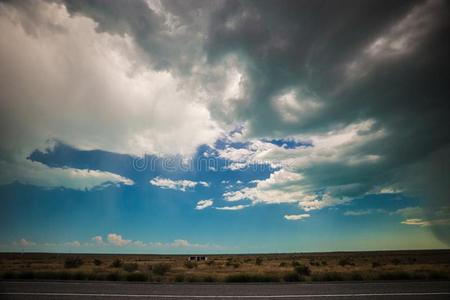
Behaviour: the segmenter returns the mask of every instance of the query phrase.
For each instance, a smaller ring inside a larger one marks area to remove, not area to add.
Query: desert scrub
[[[183,282],[185,278],[184,275],[185,274],[179,274],[175,276],[174,281],[177,282]]]
[[[119,272],[111,272],[113,273],[108,273],[106,276],[106,280],[111,281],[119,281],[123,279],[123,278]]]
[[[152,270],[155,275],[163,276],[164,275],[171,270],[171,265],[166,263],[159,263],[152,266]]]
[[[280,278],[276,276],[269,274],[260,274],[254,273],[256,274],[246,273],[239,273],[237,274],[232,274],[225,277],[225,281],[228,282],[279,282]]]
[[[123,264],[122,260],[118,259],[116,259],[111,263],[111,267],[114,268],[120,268]]]
[[[145,274],[140,272],[136,272],[134,273],[130,273],[126,275],[126,280],[129,281],[146,281],[148,280],[148,276]]]
[[[99,266],[102,265],[103,262],[99,259],[95,259],[94,258],[93,263],[95,266]]]
[[[283,276],[283,280],[286,282],[295,282],[304,281],[304,277],[300,275],[296,272],[288,272]]]
[[[302,276],[307,276],[311,275],[311,271],[308,266],[307,266],[300,264],[296,266],[295,265],[294,270],[295,272]]]
[[[217,280],[217,278],[211,275],[206,275],[208,276],[203,277],[203,282],[216,282]]]
[[[259,266],[262,265],[263,261],[263,259],[259,257],[257,257],[255,261],[255,264]]]
[[[344,280],[344,276],[343,278],[342,274],[335,272],[326,272],[322,273],[315,274],[312,276],[312,280],[315,281],[339,281]]]
[[[384,272],[379,274],[378,277],[378,279],[383,280],[403,280],[410,279],[412,278],[411,274],[408,273],[404,271],[387,271],[389,272]]]
[[[185,261],[184,266],[189,269],[197,268],[197,266],[198,266],[196,262],[189,261]]]
[[[348,258],[342,258],[344,259],[340,259],[338,262],[339,265],[343,267],[348,266],[354,266],[355,264]]]
[[[376,268],[381,267],[381,263],[377,262],[372,262],[372,268]]]
[[[125,265],[124,263],[122,269],[128,272],[133,272],[138,270],[138,264],[136,263],[126,263]]]
[[[65,259],[64,266],[66,268],[76,268],[80,267],[83,263],[83,260],[79,257],[70,257]]]

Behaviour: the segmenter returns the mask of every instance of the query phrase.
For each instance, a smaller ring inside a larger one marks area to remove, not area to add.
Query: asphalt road
[[[35,299],[42,300],[46,299],[81,300],[93,299],[97,300],[106,299],[450,299],[450,282],[356,282],[285,284],[167,284],[133,283],[99,282],[12,282],[0,281],[0,299]]]

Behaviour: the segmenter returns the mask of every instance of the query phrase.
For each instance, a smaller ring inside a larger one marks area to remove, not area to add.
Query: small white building
[[[206,256],[189,256],[188,259],[188,261],[207,261],[208,259],[208,257]]]

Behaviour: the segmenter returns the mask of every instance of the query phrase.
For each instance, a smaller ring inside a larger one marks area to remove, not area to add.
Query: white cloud
[[[166,189],[172,189],[176,190],[185,191],[188,189],[192,189],[198,185],[206,187],[210,186],[209,185],[209,183],[202,181],[197,181],[199,182],[187,180],[173,180],[166,178],[156,177],[150,180],[150,184]]]
[[[103,240],[102,236],[97,235],[97,236],[92,237],[91,240],[95,242],[96,245],[103,245],[105,244]]]
[[[8,167],[4,173],[21,178],[22,171],[13,171],[14,166],[25,169],[28,165],[24,159],[35,149],[40,147],[45,140],[55,138],[81,149],[101,149],[118,153],[126,153],[140,156],[145,153],[191,155],[198,145],[213,143],[221,131],[211,117],[206,104],[196,100],[202,98],[199,91],[170,72],[148,68],[141,50],[129,35],[114,35],[97,30],[97,24],[92,20],[79,14],[69,15],[64,6],[54,3],[35,1],[33,9],[23,10],[2,2],[0,9],[0,68],[2,99],[0,106],[0,135],[3,140],[0,144],[1,162]],[[32,126],[24,126],[24,121]]]
[[[343,214],[346,216],[360,216],[373,214],[380,213],[387,213],[387,211],[383,209],[366,209],[364,210],[349,210],[344,212]]]
[[[123,246],[129,245],[132,241],[130,240],[123,239],[121,235],[113,233],[109,233],[107,237],[108,242],[113,245],[122,247]]]
[[[431,222],[420,219],[413,218],[415,219],[407,219],[401,222],[401,224],[410,225],[414,225],[423,227],[424,226],[429,226]]]
[[[296,91],[292,90],[287,92],[272,99],[272,103],[277,111],[281,116],[282,120],[289,123],[296,123],[305,118],[317,112],[322,106],[318,99],[311,95],[307,95],[303,90]]]
[[[216,207],[217,210],[241,210],[245,208],[250,207],[250,205],[236,205],[234,206],[228,206],[220,207]]]
[[[284,218],[287,220],[300,220],[305,219],[310,217],[310,215],[308,214],[298,214],[296,215],[284,215]]]
[[[412,219],[407,219],[401,222],[401,224],[410,225],[414,225],[423,227],[428,226],[446,226],[450,225],[450,218],[442,219],[434,219],[426,220],[418,218],[414,218]]]
[[[73,247],[77,248],[81,246],[81,243],[78,241],[74,241],[72,242],[63,243],[65,244],[63,245],[69,247]]]
[[[195,249],[211,250],[226,249],[226,247],[214,244],[209,244],[193,243],[185,239],[176,239],[172,242],[162,243],[164,242],[145,242],[138,240],[125,239],[122,235],[114,233],[109,233],[106,238],[107,243],[102,236],[98,235],[91,238],[92,243],[82,243],[76,240],[71,242],[55,243],[45,242],[47,243],[36,243],[23,238],[12,243],[13,249],[34,247],[32,249],[41,249],[62,247],[65,248],[69,247],[70,248],[91,249],[91,247],[101,247],[104,249],[111,249],[111,247],[144,248],[174,249],[178,248]],[[10,246],[8,245],[0,245],[0,247],[7,248]]]
[[[49,187],[57,187],[61,186],[69,188],[82,190],[89,189],[108,183],[130,185],[135,184],[132,180],[113,173],[94,170],[86,170],[70,168],[51,168],[41,163],[27,160],[20,161],[19,163],[10,163],[0,160],[0,168],[3,170],[0,173],[0,184],[8,184],[15,180],[25,184]]]
[[[407,207],[405,208],[399,209],[395,211],[395,214],[398,214],[409,219],[418,219],[423,218],[423,217],[425,213],[422,207]]]
[[[29,241],[24,238],[21,238],[19,241],[15,242],[13,242],[14,247],[15,246],[26,247],[35,246],[36,244],[35,242]]]
[[[195,209],[200,210],[202,210],[213,205],[213,201],[212,199],[208,199],[206,200],[202,200],[198,201]]]
[[[374,128],[375,120],[369,119],[318,135],[313,135],[308,139],[302,136],[295,136],[295,140],[309,140],[313,146],[288,149],[265,142],[259,141],[251,141],[247,152],[229,148],[225,151],[218,151],[222,157],[238,159],[241,166],[246,166],[252,163],[267,163],[271,166],[281,168],[272,174],[268,179],[255,181],[256,187],[245,187],[239,190],[226,192],[222,195],[226,201],[238,201],[246,199],[251,200],[253,204],[259,204],[298,203],[299,207],[306,211],[348,203],[356,195],[361,195],[368,190],[358,182],[358,178],[339,185],[322,184],[319,177],[336,178],[333,174],[326,171],[327,168],[335,169],[337,165],[352,168],[356,166],[362,167],[374,165],[382,158],[374,154],[360,153],[359,148],[385,136],[383,128]],[[325,170],[318,176],[315,171],[318,165]]]

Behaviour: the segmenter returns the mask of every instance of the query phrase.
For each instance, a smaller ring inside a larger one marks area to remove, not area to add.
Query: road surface
[[[84,300],[93,299],[97,300],[118,299],[223,299],[434,299],[450,299],[450,282],[418,282],[414,281],[406,282],[350,282],[328,283],[278,284],[162,284],[140,283],[105,282],[13,282],[0,281],[0,299],[23,300],[35,299],[40,300],[55,299],[70,300]]]

